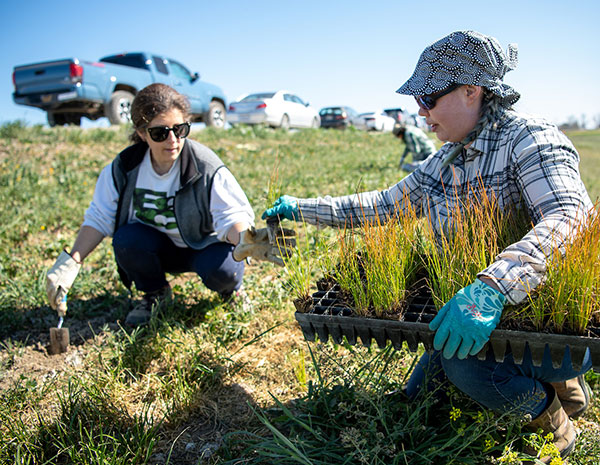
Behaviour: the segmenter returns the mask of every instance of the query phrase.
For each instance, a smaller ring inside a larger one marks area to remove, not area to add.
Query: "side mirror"
[[[195,82],[196,80],[200,79],[200,76],[198,72],[194,72],[191,77],[191,82]]]

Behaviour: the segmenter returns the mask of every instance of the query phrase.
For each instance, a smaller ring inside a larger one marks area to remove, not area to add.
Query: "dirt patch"
[[[64,354],[50,355],[48,350],[50,342],[49,328],[56,320],[55,316],[47,319],[48,323],[48,330],[37,330],[19,331],[10,338],[3,340],[0,347],[0,391],[12,388],[16,383],[25,378],[36,381],[40,384],[50,379],[55,379],[65,373],[69,376],[73,374],[74,370],[83,369],[83,363],[92,345],[93,340],[100,335],[107,329],[118,331],[120,322],[112,314],[105,315],[82,321],[67,317],[65,327],[69,327],[70,337],[70,344],[68,349]]]

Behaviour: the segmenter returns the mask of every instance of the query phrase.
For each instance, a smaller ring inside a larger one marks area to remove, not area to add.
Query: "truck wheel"
[[[225,125],[226,117],[226,113],[223,104],[217,101],[213,101],[209,104],[209,108],[206,114],[205,121],[206,126],[218,128],[223,128]]]
[[[61,113],[47,112],[47,120],[50,127],[61,126],[62,126],[67,123],[66,117],[64,113]]]
[[[105,115],[109,120],[111,124],[116,125],[125,124],[131,122],[131,106],[134,98],[133,94],[127,91],[115,91],[112,95],[110,100],[105,109]]]

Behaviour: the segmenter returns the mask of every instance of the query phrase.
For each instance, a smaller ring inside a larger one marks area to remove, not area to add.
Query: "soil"
[[[34,330],[20,331],[16,333],[9,339],[3,340],[0,344],[4,350],[0,351],[0,367],[8,367],[0,372],[0,391],[11,388],[23,376],[40,382],[58,377],[64,373],[71,375],[74,369],[83,369],[83,362],[91,346],[90,342],[97,337],[101,337],[105,327],[111,330],[119,330],[119,323],[112,313],[82,321],[67,316],[63,327],[68,327],[70,334],[70,344],[68,350],[63,354],[49,355],[50,335],[48,330]]]

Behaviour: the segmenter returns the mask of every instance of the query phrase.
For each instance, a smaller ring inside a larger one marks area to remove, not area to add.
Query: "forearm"
[[[396,208],[401,206],[390,190],[366,192],[339,197],[332,197],[328,196],[309,199],[298,199],[298,205],[301,219],[309,224],[322,225],[341,228],[350,228],[359,227],[366,223],[377,219],[383,223],[387,222],[393,215]]]
[[[78,234],[70,253],[73,259],[80,263],[95,249],[105,236],[97,230],[89,226],[82,226]]]

